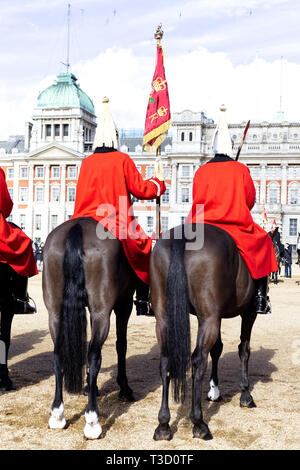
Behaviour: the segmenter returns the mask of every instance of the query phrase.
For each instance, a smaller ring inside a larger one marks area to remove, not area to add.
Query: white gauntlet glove
[[[160,158],[156,160],[155,165],[154,172],[154,176],[160,180],[160,181],[164,181],[165,177],[163,163],[161,159],[162,158]]]

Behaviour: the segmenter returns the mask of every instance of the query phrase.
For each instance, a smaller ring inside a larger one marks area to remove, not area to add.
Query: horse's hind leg
[[[63,391],[62,393],[63,383],[63,374],[62,367],[60,363],[59,353],[58,348],[59,346],[58,341],[59,319],[59,315],[55,315],[51,314],[50,317],[50,330],[54,346],[53,366],[55,377],[55,395],[51,410],[51,415],[48,424],[50,429],[61,429],[65,428],[66,424],[66,420],[64,414]]]
[[[116,316],[116,332],[117,336],[116,347],[118,358],[118,369],[117,382],[120,387],[119,397],[120,401],[131,402],[135,401],[132,390],[129,386],[126,371],[126,364],[127,342],[127,329],[128,321],[132,310],[133,302],[132,298],[127,301],[129,302],[116,306],[114,309]]]
[[[88,351],[88,374],[87,378],[88,382],[88,402],[85,413],[86,424],[84,430],[84,434],[87,439],[98,439],[102,433],[102,429],[99,420],[99,412],[97,402],[97,378],[101,367],[102,355],[101,353],[103,345],[108,335],[110,324],[110,315],[111,311],[100,311],[96,313],[91,311],[92,324],[91,339]]]
[[[196,438],[201,438],[205,440],[213,439],[208,427],[203,418],[201,402],[203,377],[206,371],[207,365],[208,354],[218,338],[220,327],[220,322],[214,318],[208,318],[202,322],[199,326],[197,342],[197,345],[192,355],[192,377],[193,381],[192,392],[192,409],[190,417],[193,424],[194,424],[193,435]]]
[[[252,397],[249,391],[248,368],[248,363],[250,355],[250,341],[251,333],[254,322],[256,318],[256,313],[247,312],[242,316],[241,337],[241,342],[238,349],[241,362],[241,382],[240,386],[242,391],[240,401],[240,406],[245,407],[252,408],[256,406]]]
[[[160,372],[162,383],[163,390],[162,393],[162,401],[160,410],[158,415],[159,425],[156,429],[153,438],[155,440],[172,440],[172,434],[171,429],[169,425],[170,420],[169,399],[169,390],[170,378],[168,372],[168,359],[167,336],[167,326],[166,321],[158,315],[156,309],[156,332],[161,351],[160,356]]]
[[[221,340],[221,333],[219,330],[219,334],[217,340],[211,350],[210,353],[212,360],[212,368],[210,380],[210,389],[207,397],[209,401],[219,401],[222,399],[218,385],[218,362],[223,350],[223,344]]]
[[[15,390],[16,388],[13,384],[9,376],[7,364],[8,356],[8,352],[10,344],[11,332],[11,327],[14,314],[11,308],[7,307],[3,307],[3,309],[0,313],[0,390],[10,391],[11,390]]]

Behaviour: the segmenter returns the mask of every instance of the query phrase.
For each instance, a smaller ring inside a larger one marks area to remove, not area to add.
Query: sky
[[[110,0],[0,0],[0,141],[11,135],[24,134],[25,122],[31,121],[39,92],[52,84],[57,74],[66,71],[68,6],[70,2],[70,71],[75,74],[81,87],[93,100],[97,116],[101,115],[101,99],[108,95],[114,120],[119,128],[143,128],[156,58],[156,45],[154,34],[158,24],[162,22],[165,71],[169,89],[171,114],[185,110],[204,111],[208,118],[218,120],[220,105],[226,104],[228,123],[274,121],[279,110],[283,110],[287,121],[300,122],[300,27],[300,4],[297,0]]]

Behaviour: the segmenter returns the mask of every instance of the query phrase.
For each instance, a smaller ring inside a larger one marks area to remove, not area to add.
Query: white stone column
[[[265,203],[267,198],[266,191],[266,163],[265,165],[264,163],[260,165],[261,169],[260,188],[260,204],[261,204]]]
[[[282,163],[281,166],[281,204],[286,205],[287,203],[287,163]]]
[[[33,223],[33,208],[34,188],[34,167],[33,163],[29,163],[29,170],[28,191],[28,208],[27,215],[28,219],[27,224],[28,230],[27,234],[32,240],[33,236],[33,228],[34,230]]]
[[[59,223],[63,223],[66,219],[65,220],[66,214],[65,215],[66,203],[66,164],[62,164],[61,167],[61,209],[62,207],[61,214],[61,219],[59,222]]]
[[[49,228],[49,210],[50,188],[50,164],[48,163],[46,164],[45,164],[44,195],[44,207],[45,209],[42,220],[42,241],[45,242],[47,236],[50,231]]]
[[[172,163],[171,168],[172,168],[171,181],[171,186],[170,203],[171,209],[172,207],[173,209],[177,202],[177,176],[178,164],[176,163]]]

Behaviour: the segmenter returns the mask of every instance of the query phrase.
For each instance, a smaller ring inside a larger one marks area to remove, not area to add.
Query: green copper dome
[[[54,84],[47,88],[39,94],[37,102],[37,107],[55,108],[66,107],[80,107],[95,115],[95,111],[93,103],[86,93],[84,93],[76,82],[77,78],[71,73],[62,73],[57,75],[57,79]]]

